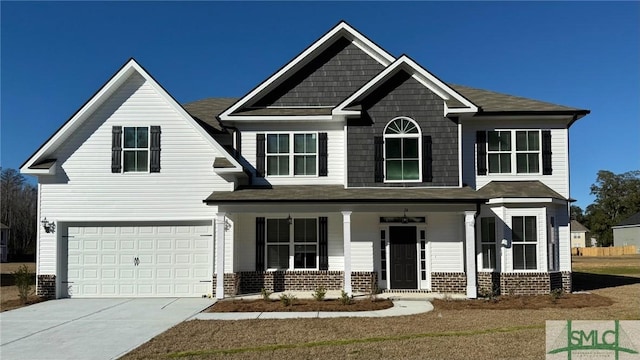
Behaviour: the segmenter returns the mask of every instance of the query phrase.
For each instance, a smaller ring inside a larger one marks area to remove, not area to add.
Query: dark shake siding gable
[[[400,72],[389,80],[362,102],[362,119],[348,121],[347,129],[348,187],[402,186],[459,186],[458,143],[458,128],[456,122],[444,116],[444,100],[404,72]],[[383,136],[384,129],[388,122],[399,116],[409,117],[419,124],[423,136],[431,136],[431,158],[432,182],[427,182],[423,175],[423,182],[390,183],[376,182],[375,175],[375,138]]]
[[[341,38],[316,57],[277,87],[249,107],[282,106],[335,106],[358,89],[378,73],[385,67],[375,60],[351,42],[345,38]]]

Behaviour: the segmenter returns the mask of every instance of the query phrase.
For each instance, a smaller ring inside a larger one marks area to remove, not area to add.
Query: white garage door
[[[196,297],[211,293],[213,265],[213,246],[212,227],[205,225],[197,226],[178,225],[174,226],[88,226],[68,227],[68,269],[67,274],[68,296],[73,297],[166,297],[173,296]]]

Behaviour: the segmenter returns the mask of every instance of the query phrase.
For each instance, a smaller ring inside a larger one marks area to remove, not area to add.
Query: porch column
[[[466,294],[467,298],[477,298],[477,278],[476,255],[475,223],[475,219],[476,211],[465,211],[465,239],[466,261],[466,273],[467,279]]]
[[[352,211],[342,211],[343,219],[343,227],[344,265],[344,291],[350,296],[352,295],[351,276],[351,218]]]
[[[226,213],[222,212],[216,214],[216,237],[215,235],[216,243],[216,299],[224,299],[224,260],[225,256],[224,252],[225,244],[225,219]]]

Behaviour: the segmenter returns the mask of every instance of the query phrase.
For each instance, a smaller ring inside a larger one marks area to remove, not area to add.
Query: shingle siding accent
[[[383,66],[347,39],[343,38],[337,41],[314,59],[286,80],[282,84],[251,106],[335,106],[358,89],[383,69]]]
[[[348,187],[397,186],[403,187],[410,186],[458,186],[459,175],[458,152],[458,128],[456,122],[444,117],[444,103],[442,99],[418,82],[404,73],[400,73],[390,80],[380,89],[368,97],[363,104],[363,118],[359,120],[349,121],[347,138],[348,158]],[[414,120],[419,124],[423,136],[431,136],[432,142],[432,181],[417,183],[395,183],[391,184],[376,182],[375,178],[374,137],[383,135],[384,129],[388,122],[399,116],[405,116]]]

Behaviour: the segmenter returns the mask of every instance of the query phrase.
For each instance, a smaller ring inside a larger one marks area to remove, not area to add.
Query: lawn
[[[357,318],[225,321],[187,321],[176,326],[126,355],[124,359],[170,358],[221,359],[308,359],[321,357],[359,359],[494,359],[498,358],[543,359],[545,346],[545,320],[586,319],[640,319],[640,274],[626,274],[624,285],[606,286],[593,290],[593,294],[609,299],[601,306],[581,308],[563,308],[554,304],[538,309],[503,309],[499,310],[481,309],[449,309],[436,305],[435,310],[426,314],[388,318]],[[638,266],[640,257],[622,257],[621,259],[603,258],[577,261],[576,269],[589,276],[588,270],[611,268],[615,276],[619,269]],[[608,276],[601,272],[593,276]]]
[[[33,279],[32,284],[33,294],[29,297],[28,304],[30,304],[42,301],[42,299],[35,295],[35,263],[0,263],[0,283],[1,287],[0,296],[0,311],[5,311],[24,306],[19,299],[19,294],[17,286],[14,285],[14,280],[13,273],[18,270],[21,266],[26,265],[29,271],[33,273]]]

